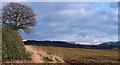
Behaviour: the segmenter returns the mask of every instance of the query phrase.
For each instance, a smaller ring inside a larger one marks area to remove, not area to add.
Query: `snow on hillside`
[[[102,43],[100,42],[75,42],[75,44],[79,44],[78,45],[80,44],[81,45],[98,45]]]
[[[24,39],[23,41],[28,41]]]

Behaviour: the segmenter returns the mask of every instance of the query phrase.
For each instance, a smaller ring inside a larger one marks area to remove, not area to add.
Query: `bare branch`
[[[10,3],[3,7],[2,12],[2,19],[3,27],[8,27],[12,28],[12,29],[17,31],[17,30],[21,29],[25,32],[27,32],[27,33],[31,31],[30,28],[31,26],[35,26],[36,21],[34,17],[35,17],[35,15],[32,9],[24,5],[17,3],[12,3],[14,2]]]

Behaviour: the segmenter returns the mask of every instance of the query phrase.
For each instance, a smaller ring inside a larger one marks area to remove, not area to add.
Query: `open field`
[[[25,46],[27,50],[28,51],[32,53],[32,61],[36,63],[118,63],[120,60],[118,58],[118,50],[96,50],[90,49],[74,48],[68,48],[58,47],[42,46],[26,45]]]

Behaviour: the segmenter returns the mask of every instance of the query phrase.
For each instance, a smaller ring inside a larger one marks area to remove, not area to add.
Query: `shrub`
[[[46,61],[54,61],[52,60],[51,59],[47,57],[43,57],[43,60]]]
[[[19,60],[28,58],[29,55],[27,53],[24,46],[21,36],[15,31],[11,29],[3,28],[2,31],[2,59],[3,63],[5,61],[17,60],[15,59]]]
[[[2,62],[2,45],[1,47],[2,43],[2,28],[0,28],[0,62]]]

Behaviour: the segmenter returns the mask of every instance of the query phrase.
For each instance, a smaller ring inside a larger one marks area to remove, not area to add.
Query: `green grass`
[[[46,51],[48,55],[49,54],[59,56],[61,58],[67,63],[117,63],[118,61],[118,51],[116,50],[97,50],[89,49],[75,48],[70,48],[56,47],[43,46],[39,46],[41,49]]]

